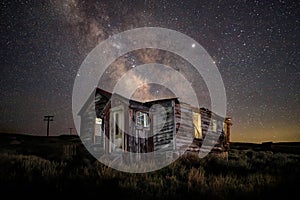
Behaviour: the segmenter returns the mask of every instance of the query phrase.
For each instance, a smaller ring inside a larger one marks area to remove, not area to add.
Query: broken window
[[[136,125],[138,126],[149,127],[149,117],[147,113],[139,111],[137,111],[136,114]]]
[[[201,139],[202,137],[202,133],[201,118],[201,114],[199,113],[193,112],[193,118],[194,132],[195,138]]]

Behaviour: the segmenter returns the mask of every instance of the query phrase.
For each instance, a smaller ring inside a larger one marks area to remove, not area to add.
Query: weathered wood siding
[[[145,153],[154,152],[171,152],[175,150],[180,155],[187,151],[197,151],[201,148],[202,151],[228,151],[229,145],[229,139],[231,122],[214,114],[210,110],[202,108],[193,108],[189,105],[184,103],[179,103],[177,99],[169,99],[143,103],[132,101],[124,100],[124,98],[113,98],[113,102],[106,97],[96,95],[95,104],[86,105],[84,112],[81,112],[81,127],[80,134],[84,143],[98,148],[102,148],[104,152],[109,153],[112,139],[110,131],[111,123],[110,115],[112,106],[118,106],[122,105],[123,109],[124,129],[123,136],[123,152]],[[136,125],[135,116],[137,111],[149,113],[150,120],[150,127],[142,129]],[[202,138],[194,138],[193,112],[199,113],[201,117],[201,128]],[[101,136],[95,136],[95,117],[102,118]],[[159,105],[164,109],[155,108],[155,104]]]
[[[194,136],[194,131],[192,109],[188,104],[180,103],[181,104],[177,103],[175,105],[175,112],[176,130],[175,143],[176,149],[180,155],[181,154],[184,153],[191,144],[192,139]]]
[[[82,139],[85,144],[90,145],[94,143],[94,136],[95,130],[94,132],[95,124],[96,115],[93,107],[92,109],[92,106],[89,106],[89,107],[87,110],[81,117],[80,135]]]
[[[192,110],[195,112],[199,112],[201,116],[201,117],[202,139],[198,140],[196,138],[193,142],[193,148],[190,148],[187,150],[192,151],[199,151],[201,147],[201,152],[223,152],[228,150],[226,146],[226,134],[224,130],[224,126],[223,124],[225,119],[213,113],[210,110],[202,108],[200,109],[196,109]],[[196,143],[196,148],[195,146]]]
[[[151,117],[152,121],[151,126],[151,130],[153,135],[154,151],[162,150],[166,151],[169,150],[173,150],[174,146],[173,142],[174,136],[174,131],[175,133],[174,126],[175,121],[174,116],[174,106],[171,100],[169,101],[161,102],[159,105],[163,107],[163,109],[151,109]]]

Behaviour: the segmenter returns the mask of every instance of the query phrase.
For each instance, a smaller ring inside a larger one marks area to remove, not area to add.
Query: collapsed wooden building
[[[195,108],[187,104],[180,102],[175,97],[143,101],[129,100],[117,94],[112,94],[97,87],[95,91],[90,97],[82,108],[79,113],[81,119],[80,136],[84,143],[95,151],[98,151],[107,154],[114,152],[123,152],[146,153],[159,151],[170,152],[178,151],[180,155],[184,151],[194,152],[207,151],[210,153],[221,153],[228,152],[230,140],[230,127],[232,124],[230,118],[222,118],[209,110],[204,108]],[[202,142],[206,139],[206,143]],[[212,144],[213,148],[209,148]]]

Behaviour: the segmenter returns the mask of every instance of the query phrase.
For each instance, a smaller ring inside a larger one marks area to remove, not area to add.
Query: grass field
[[[195,156],[191,155],[180,158],[170,165],[158,171],[140,174],[133,174],[121,172],[105,166],[89,155],[81,143],[78,137],[74,136],[44,137],[4,134],[0,134],[0,186],[2,194],[32,196],[53,196],[68,195],[68,197],[78,197],[78,195],[93,196],[98,198],[147,199],[262,199],[285,197],[297,194],[300,183],[300,155],[294,152],[281,151],[264,150],[267,148],[250,148],[245,145],[243,149],[240,144],[230,150],[228,160],[211,155],[201,159]],[[71,155],[65,146],[79,145],[76,149],[76,153]]]

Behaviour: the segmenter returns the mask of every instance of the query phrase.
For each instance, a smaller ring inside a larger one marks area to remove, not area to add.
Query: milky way
[[[55,116],[50,129],[51,134],[56,135],[68,133],[70,127],[74,127],[71,108],[73,83],[80,65],[91,50],[102,41],[115,34],[129,29],[148,26],[172,29],[183,33],[194,39],[206,49],[213,59],[221,74],[225,85],[227,100],[227,114],[232,117],[234,122],[232,140],[241,141],[300,141],[300,102],[299,98],[300,88],[299,45],[299,3],[295,1],[235,1],[231,3],[224,1],[183,1],[176,0],[157,1],[153,0],[141,1],[104,1],[51,0],[47,1],[1,1],[1,67],[0,94],[1,102],[0,131],[5,131],[45,135],[44,115],[50,114]],[[182,66],[189,66],[184,60],[161,50],[144,49],[123,55],[111,65],[105,78],[116,80],[131,67],[145,63],[156,62],[169,65],[184,74],[193,74]],[[200,99],[204,99],[203,105],[209,104],[205,84],[195,76],[190,76],[192,86],[196,88]]]

